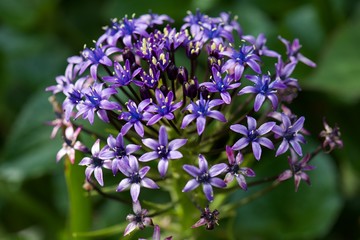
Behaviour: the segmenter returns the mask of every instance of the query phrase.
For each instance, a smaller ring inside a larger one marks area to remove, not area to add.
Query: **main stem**
[[[69,223],[68,227],[69,231],[68,235],[68,239],[74,239],[74,233],[79,232],[86,232],[91,229],[92,217],[91,203],[89,198],[85,194],[83,187],[85,177],[84,175],[84,171],[82,167],[76,164],[73,165],[67,157],[65,160],[65,175],[68,194],[69,202]],[[87,239],[88,238],[82,237],[76,237],[77,240]]]

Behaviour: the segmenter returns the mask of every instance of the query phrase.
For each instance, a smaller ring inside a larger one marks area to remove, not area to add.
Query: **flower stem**
[[[89,198],[84,194],[84,190],[82,186],[84,182],[84,169],[80,166],[76,164],[72,165],[67,157],[65,160],[65,175],[68,193],[69,203],[69,239],[73,239],[73,234],[77,232],[84,232],[89,231],[91,227],[92,211],[91,203]],[[78,239],[88,239],[86,238],[75,238]]]

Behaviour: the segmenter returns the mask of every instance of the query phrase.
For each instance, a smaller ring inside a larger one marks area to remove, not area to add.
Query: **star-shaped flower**
[[[278,176],[278,181],[284,181],[294,176],[295,190],[297,193],[299,185],[301,181],[302,180],[303,180],[309,185],[311,184],[309,176],[305,173],[305,171],[309,171],[315,169],[315,167],[313,166],[308,165],[308,163],[310,159],[310,154],[304,155],[306,156],[302,159],[298,161],[297,156],[296,154],[292,154],[292,156],[288,158],[288,162],[290,166],[290,169],[286,170]]]
[[[176,149],[178,149],[187,143],[187,139],[175,139],[169,142],[168,141],[168,135],[165,126],[161,126],[159,130],[159,141],[149,138],[141,140],[145,145],[154,151],[146,153],[139,158],[139,161],[145,162],[150,161],[156,159],[160,159],[158,166],[158,170],[161,176],[164,177],[166,173],[168,168],[169,160],[182,158],[184,156]]]
[[[253,117],[247,116],[247,120],[248,128],[243,125],[239,124],[230,125],[230,129],[245,136],[241,138],[232,146],[232,150],[240,150],[248,146],[251,142],[252,149],[255,159],[260,160],[262,152],[261,145],[273,150],[274,146],[273,143],[267,138],[263,136],[272,130],[276,123],[274,122],[267,122],[263,124],[257,129],[257,122]]]
[[[102,168],[112,169],[111,168],[111,160],[109,159],[103,159],[99,157],[100,149],[100,140],[98,139],[93,145],[91,149],[92,156],[90,157],[84,157],[79,164],[79,165],[83,166],[87,166],[85,173],[87,179],[90,180],[91,175],[94,171],[95,180],[96,179],[98,183],[102,186],[104,185],[103,178],[103,173]]]
[[[226,183],[222,179],[216,176],[223,172],[227,169],[227,165],[224,163],[216,164],[209,169],[208,170],[208,165],[207,161],[203,155],[199,154],[198,158],[199,164],[199,168],[191,165],[186,165],[188,164],[183,165],[183,169],[195,179],[189,180],[185,186],[182,191],[187,192],[193,190],[202,184],[204,193],[206,197],[210,203],[214,199],[212,186],[220,188],[226,188]]]
[[[130,193],[133,201],[136,202],[140,193],[140,188],[141,186],[152,189],[158,189],[159,187],[153,180],[145,176],[150,169],[149,165],[144,167],[139,170],[139,166],[138,161],[135,156],[129,156],[129,161],[119,161],[119,170],[128,178],[124,178],[118,185],[117,191],[120,192],[130,187]]]

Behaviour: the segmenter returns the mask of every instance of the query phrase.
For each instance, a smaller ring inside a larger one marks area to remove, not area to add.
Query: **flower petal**
[[[140,184],[136,183],[133,183],[132,185],[131,183],[130,192],[133,202],[136,202],[138,199],[138,197],[140,193]]]
[[[189,174],[194,177],[196,177],[200,175],[201,173],[199,169],[197,167],[190,165],[185,164],[184,166],[183,164],[183,169]]]
[[[203,191],[205,195],[208,200],[208,201],[212,202],[213,200],[214,199],[212,186],[208,183],[204,183],[203,186]]]
[[[191,191],[196,188],[200,185],[195,179],[190,179],[192,180],[189,180],[183,189],[182,192],[186,192]]]

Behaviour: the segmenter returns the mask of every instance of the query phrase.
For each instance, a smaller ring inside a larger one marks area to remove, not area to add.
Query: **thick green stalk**
[[[91,226],[92,214],[91,207],[90,198],[86,196],[85,191],[82,186],[83,186],[85,177],[84,172],[84,168],[76,164],[71,164],[68,158],[65,161],[65,175],[68,193],[69,203],[68,231],[69,233],[68,239],[89,239],[86,237],[74,237],[74,233],[79,232],[86,232],[90,230]]]

